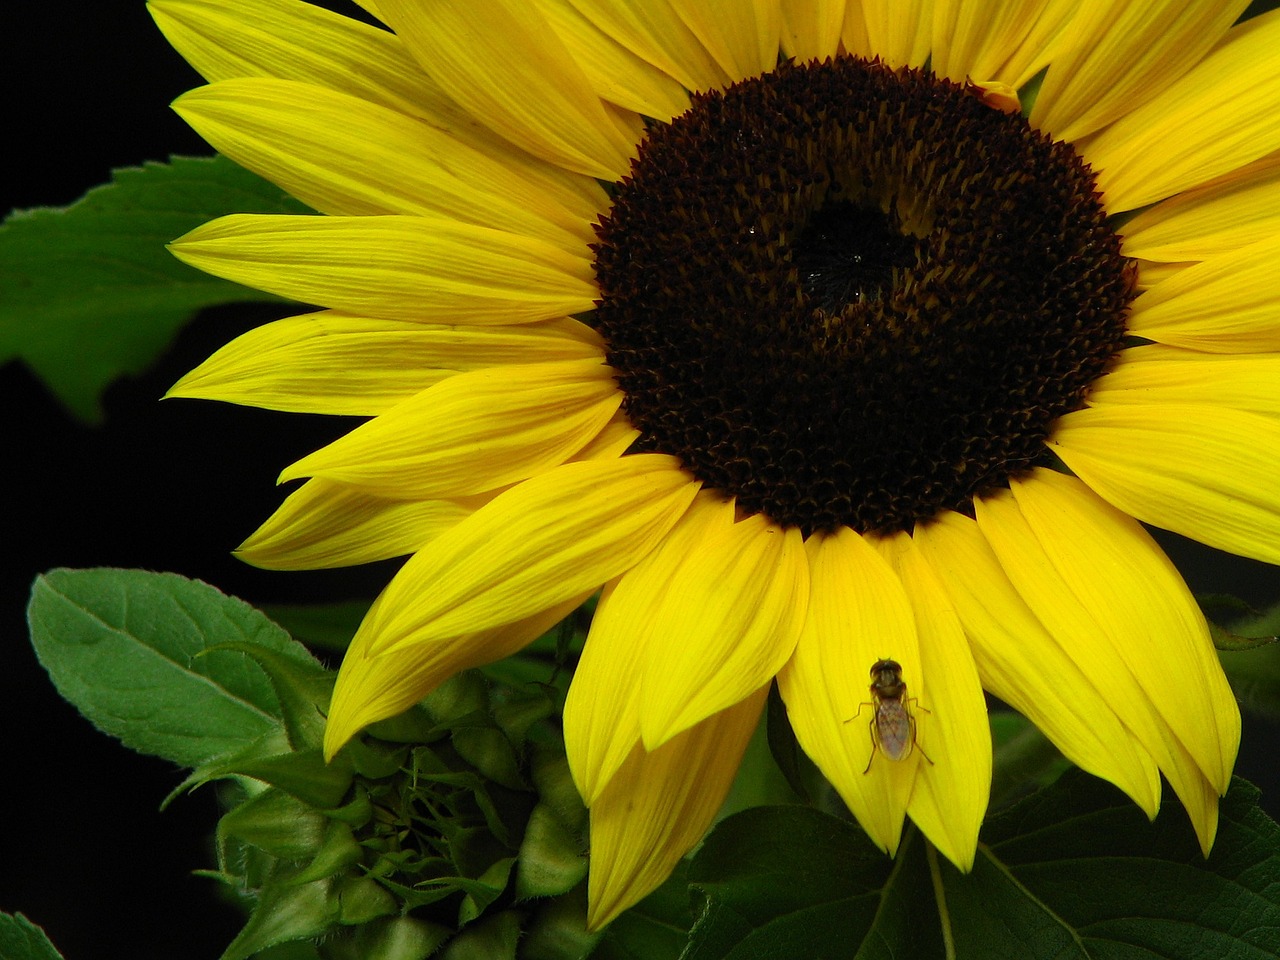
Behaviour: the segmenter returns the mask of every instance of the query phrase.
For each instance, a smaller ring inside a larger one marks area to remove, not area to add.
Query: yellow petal
[[[763,688],[740,703],[710,717],[651,752],[638,745],[590,809],[590,839],[591,861],[588,885],[588,928],[600,928],[665,881],[681,858],[702,838],[726,797],[762,709],[767,688]]]
[[[332,697],[324,737],[325,760],[331,759],[343,745],[363,727],[398,714],[414,705],[447,679],[464,670],[494,662],[513,654],[547,631],[581,604],[589,594],[582,594],[517,622],[462,636],[443,638],[433,643],[371,656],[362,642],[353,642],[342,663]]]
[[[174,109],[220,152],[274,182],[320,212],[338,215],[416,214],[441,216],[537,238],[583,257],[594,235],[588,222],[557,203],[539,185],[522,177],[518,171],[432,126],[388,108],[312,85],[268,78],[248,78],[225,81],[187,93],[174,102]]]
[[[908,691],[919,703],[927,703],[914,617],[902,583],[884,560],[856,532],[843,527],[833,535],[814,535],[807,543],[811,583],[808,615],[794,655],[778,675],[779,688],[798,741],[836,790],[875,844],[892,856],[897,852],[906,811],[919,766],[927,764],[920,749],[895,762],[874,749],[875,698],[869,694],[870,666],[882,658],[900,663]],[[921,710],[914,710],[918,734],[924,735],[921,725],[929,722]]]
[[[1201,0],[1146,0],[1142,3],[1083,3],[1062,34],[1030,117],[1031,124],[1059,139],[1074,141],[1096,131],[1151,99],[1201,61],[1248,5],[1248,0],[1206,3]]]
[[[653,750],[677,734],[738,701],[769,682],[792,654],[803,623],[808,596],[808,569],[799,528],[783,529],[756,514],[694,543],[683,556],[671,558],[670,584],[648,611],[647,639],[642,648],[640,727],[646,749]],[[727,514],[734,510],[732,500],[718,505]]]
[[[473,497],[444,500],[403,500],[384,498],[332,481],[317,477],[293,492],[269,519],[236,550],[237,557],[256,566],[271,569],[316,569],[349,566],[411,554],[471,514],[492,497]]]
[[[566,748],[575,781],[584,800],[590,807],[640,739],[640,675],[645,659],[643,651],[659,627],[655,613],[680,570],[680,561],[702,538],[721,536],[733,523],[732,504],[726,511],[722,497],[703,490],[659,546],[607,588],[600,600],[563,710]]]
[[[1097,173],[1097,180],[1110,212],[1134,209],[1230,172],[1280,148],[1280,112],[1272,107],[1280,97],[1280,58],[1274,54],[1280,46],[1280,11],[1272,11],[1231,28],[1225,39],[1194,68],[1153,98],[1109,127],[1088,143],[1083,154]],[[1207,9],[1219,9],[1214,5],[1201,4]]]
[[[481,493],[517,482],[561,464],[599,433],[621,404],[622,397],[609,368],[598,358],[484,368],[447,378],[288,467],[281,473],[281,481],[316,475],[355,485],[379,495],[417,498],[450,497]]]
[[[1111,683],[1102,690],[1031,612],[1011,582],[973,520],[948,511],[915,529],[914,539],[952,601],[969,640],[983,687],[1028,718],[1077,766],[1120,787],[1153,819],[1158,810],[1161,787],[1158,767],[1117,716],[1111,702],[1117,694]]]
[[[1015,482],[1015,494],[1000,493],[976,501],[978,524],[1014,585],[1035,614],[1089,676],[1113,677],[1113,703],[1118,715],[1156,761],[1186,807],[1203,847],[1208,847],[1216,824],[1205,784],[1225,790],[1239,735],[1239,714],[1215,658],[1203,618],[1173,565],[1136,522],[1103,502],[1077,479],[1039,469],[1027,481]]]
[[[1016,89],[1023,87],[1052,62],[1058,43],[1063,39],[1067,26],[1080,9],[1079,0],[1040,0],[1027,33],[1019,42],[1012,43],[1001,66],[991,74],[979,73],[1008,83]],[[998,55],[999,50],[993,45],[988,52],[993,56]],[[975,67],[986,65],[981,59]]]
[[[1163,263],[1154,261],[1138,260],[1132,260],[1138,269],[1138,275],[1135,287],[1138,291],[1145,291],[1172,278],[1188,267],[1195,265],[1195,261],[1180,261],[1176,263]]]
[[[387,587],[380,615],[367,617],[360,634],[368,634],[370,655],[451,636],[478,631],[531,615],[598,587],[628,569],[660,542],[689,505],[699,485],[682,471],[674,457],[642,453],[611,461],[592,460],[566,464],[507,490],[413,556]]]
[[[513,0],[487,0],[483,5],[463,0],[436,0],[428,5],[411,0],[380,0],[380,10],[423,68],[449,96],[490,129],[525,150],[567,170],[608,181],[619,180],[627,171],[636,145],[625,138],[609,118],[582,71],[544,18],[530,5]]]
[[[989,801],[992,771],[992,746],[986,705],[974,660],[957,616],[937,577],[907,534],[903,533],[877,541],[877,548],[890,562],[901,579],[912,606],[919,637],[922,681],[916,718],[920,747],[930,761],[919,766],[907,814],[939,851],[963,871],[972,869],[979,829]]]
[[[425,321],[509,324],[548,319],[591,310],[597,295],[589,260],[570,255],[542,241],[442,218],[398,216],[350,217],[231,215],[212,221],[172,243],[170,249],[180,259],[207,272],[292,299],[388,318]]]
[[[1128,326],[1131,333],[1160,342],[1199,350],[1222,353],[1270,351],[1280,349],[1280,324],[1276,324],[1276,304],[1280,294],[1280,273],[1275,268],[1280,251],[1280,234],[1235,251],[1224,253],[1184,269],[1140,295],[1132,306]]]
[[[721,0],[713,5],[701,0],[670,0],[672,7],[729,77],[735,81],[758,75],[774,68],[777,64],[781,34],[781,16],[778,0]]]
[[[932,41],[932,21],[934,0],[862,0],[861,4],[849,3],[849,10],[861,5],[867,40],[871,50],[890,66],[922,66],[930,53]]]
[[[638,713],[637,649],[631,638],[641,624],[630,623],[615,615],[612,601],[622,577],[605,585],[593,616],[589,635],[574,673],[563,711],[564,739],[570,770],[577,788],[587,806],[591,805],[639,741],[640,733]],[[667,547],[678,534],[678,526],[663,543]],[[646,563],[643,559],[628,575],[632,575]],[[640,573],[637,582],[644,583],[645,575]]]
[[[782,32],[781,43],[784,54],[801,62],[816,60],[822,61],[837,54],[845,17],[846,0],[781,0]]]
[[[226,345],[173,386],[165,396],[217,400],[286,411],[365,416],[376,415],[457,373],[507,364],[598,358],[604,350],[595,331],[572,319],[498,327],[458,327],[356,316],[336,310],[285,318],[253,329]]]
[[[597,95],[611,103],[641,115],[668,122],[689,109],[689,95],[680,84],[666,73],[632,52],[596,26],[576,9],[571,0],[537,0],[537,6],[586,75]]]
[[[450,105],[435,83],[421,71],[394,34],[298,0],[149,0],[148,9],[170,43],[206,80],[215,81],[238,77],[276,77],[302,81],[333,89],[410,114],[440,119],[447,115],[462,116],[456,105]]]
[[[934,0],[931,67],[935,73],[961,83],[967,81],[996,81],[1013,85],[1019,80],[1018,73],[1008,67],[1020,68],[1020,64],[1010,64],[1011,57],[1025,40],[1043,13],[1046,0],[1005,0],[999,4],[976,3],[971,0]]]
[[[593,23],[603,32],[692,91],[704,91],[724,87],[729,83],[728,77],[677,14],[669,0],[571,0],[581,15]]]
[[[605,459],[615,459],[623,456],[640,436],[640,431],[633,426],[624,413],[620,411],[610,421],[591,441],[573,456],[570,460]]]
[[[844,20],[841,30],[841,45],[845,53],[869,59],[877,55],[871,46],[861,2],[850,2],[846,1]]]
[[[1275,564],[1280,562],[1280,506],[1275,478],[1280,474],[1280,428],[1274,418],[1207,404],[1133,404],[1103,403],[1061,417],[1048,443],[1072,471],[1109,502],[1142,521],[1187,536],[1214,547]]]
[[[1280,234],[1280,151],[1194,189],[1183,192],[1139,213],[1124,225],[1123,250],[1126,256],[1166,262],[1201,261]]]
[[[1273,417],[1280,416],[1280,356],[1272,354],[1234,355],[1207,354],[1159,344],[1147,344],[1122,351],[1110,371],[1093,385],[1087,398],[1090,405],[1115,404],[1134,404],[1160,407],[1166,404],[1201,404],[1247,411]]]
[[[421,120],[446,135],[476,148],[539,187],[544,194],[588,222],[610,204],[602,186],[591,178],[570,173],[525,153],[511,150],[510,143],[477,122],[420,69],[395,35],[297,0],[155,0],[150,5],[154,17],[176,48],[210,81],[242,77],[275,77],[303,82],[345,93]]]
[[[1171,727],[1221,794],[1226,792],[1240,736],[1239,715],[1212,644],[1202,612],[1178,571],[1137,521],[1108,504],[1076,478],[1040,469],[1031,480],[1010,482],[1014,497],[1062,578],[1086,607],[1111,619],[1116,635],[1129,639],[1121,653],[1144,684]]]

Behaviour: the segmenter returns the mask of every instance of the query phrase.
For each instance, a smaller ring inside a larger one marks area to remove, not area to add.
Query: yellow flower
[[[571,767],[591,811],[591,923],[600,926],[659,884],[713,820],[775,678],[798,738],[878,845],[893,854],[906,816],[960,869],[971,867],[992,773],[984,688],[1030,717],[1075,764],[1116,784],[1153,816],[1165,775],[1209,850],[1239,740],[1239,715],[1189,590],[1139,520],[1245,556],[1280,562],[1280,348],[1275,261],[1280,249],[1280,13],[1237,24],[1244,0],[359,0],[385,30],[290,0],[151,0],[159,26],[211,84],[179,98],[175,108],[218,150],[279,184],[323,216],[225,216],[174,243],[175,254],[201,269],[327,309],[264,326],[226,347],[175,387],[172,394],[372,419],[284,471],[283,479],[308,478],[240,551],[266,567],[330,567],[410,555],[362,624],[342,667],[327,726],[330,755],[364,725],[403,710],[456,671],[508,656],[604,587],[564,714]],[[871,666],[896,661],[874,691]]]

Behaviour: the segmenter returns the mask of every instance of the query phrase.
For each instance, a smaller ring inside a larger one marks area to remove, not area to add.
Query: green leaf
[[[21,914],[0,914],[0,957],[4,960],[62,960],[61,956],[41,929]]]
[[[765,718],[766,737],[769,750],[778,769],[798,798],[806,802],[811,799],[807,783],[812,777],[812,764],[800,748],[788,719],[787,712],[775,682],[770,687]]]
[[[990,720],[995,746],[993,778],[991,793],[991,806],[996,809],[1028,792],[1028,788],[1047,786],[1059,778],[1070,766],[1058,750],[1031,721],[1019,714],[1004,710],[990,713]]]
[[[115,378],[145,370],[186,320],[202,307],[236,301],[272,301],[278,298],[203,274],[178,262],[164,245],[204,222],[226,213],[309,213],[275,186],[221,158],[184,158],[114,171],[113,183],[97,187],[66,209],[44,208],[15,212],[0,227],[0,346],[0,364],[16,357],[23,359],[76,415],[91,421],[101,417],[100,393]]]
[[[289,605],[264,605],[261,610],[275,622],[287,630],[294,638],[312,646],[327,650],[339,652],[345,651],[370,606],[367,601],[352,601],[343,603],[316,605],[307,604]]]
[[[688,881],[706,900],[691,934],[687,960],[804,957],[821,957],[831,943],[847,944],[846,957],[870,956],[854,949],[881,934],[876,928],[885,892],[918,884],[908,859],[896,865],[878,852],[857,826],[805,807],[754,808],[727,819],[714,829],[691,864]],[[916,923],[916,930],[926,930],[925,923]],[[926,956],[903,951],[904,956]],[[927,897],[917,905],[928,907]]]
[[[195,767],[254,747],[280,753],[289,750],[279,699],[270,678],[253,658],[237,650],[209,648],[236,642],[257,645],[312,669],[317,666],[306,650],[254,609],[206,584],[175,575],[113,569],[71,570],[54,570],[36,580],[27,613],[35,651],[60,693],[101,730],[141,753],[164,757],[183,766]]]
[[[688,860],[681,862],[665,883],[638,904],[626,911],[607,927],[599,944],[591,956],[591,960],[677,960],[685,949],[691,923],[688,884]]]
[[[894,861],[876,852],[855,826],[801,807],[748,810],[719,824],[693,860],[689,881],[705,901],[683,960],[768,960],[829,955],[831,944],[841,944],[841,957],[1000,960],[1007,958],[1163,958],[1167,960],[1262,960],[1280,955],[1280,828],[1257,808],[1258,790],[1238,779],[1222,803],[1218,836],[1211,857],[1203,859],[1185,812],[1169,798],[1153,824],[1114,787],[1072,770],[1054,784],[992,819],[984,829],[973,872],[961,875],[911,829]]]

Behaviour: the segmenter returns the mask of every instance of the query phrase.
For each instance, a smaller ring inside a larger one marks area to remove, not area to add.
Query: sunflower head
[[[960,869],[971,867],[991,785],[992,751],[984,689],[1027,716],[1077,765],[1116,784],[1153,816],[1166,777],[1208,851],[1239,739],[1239,715],[1193,598],[1143,522],[1251,557],[1280,562],[1275,285],[1280,183],[1280,14],[1234,23],[1247,4],[833,0],[618,0],[360,0],[382,27],[363,25],[292,0],[152,0],[158,22],[211,83],[177,107],[217,148],[280,184],[323,216],[223,218],[174,243],[175,254],[203,269],[326,309],[247,335],[183,381],[173,393],[372,417],[283,474],[306,481],[241,549],[263,566],[330,566],[409,556],[362,624],[343,663],[325,736],[330,757],[363,726],[405,709],[460,670],[510,655],[595,592],[601,597],[564,709],[567,761],[591,813],[591,923],[601,926],[658,885],[713,821],[775,681],[797,738],[880,849],[896,852],[907,817]],[[848,721],[869,702],[872,727]]]
[[[1070,146],[1034,131],[1021,116],[998,112],[964,87],[924,72],[846,56],[820,64],[781,64],[775,71],[696,98],[686,114],[649,130],[597,233],[595,271],[603,295],[591,322],[604,336],[628,417],[643,433],[634,448],[670,453],[706,485],[736,498],[740,509],[813,534],[848,526],[863,532],[906,530],[944,510],[972,511],[971,501],[1048,458],[1045,442],[1057,417],[1076,409],[1123,343],[1134,272],[1120,250],[1088,167]]]

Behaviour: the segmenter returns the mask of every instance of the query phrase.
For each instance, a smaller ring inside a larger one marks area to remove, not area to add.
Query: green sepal
[[[216,775],[220,777],[234,775],[251,777],[286,791],[315,807],[324,808],[336,807],[343,802],[352,784],[353,771],[350,763],[340,756],[326,764],[319,748],[263,757],[246,757],[235,759],[223,765]]]
[[[291,870],[280,867],[272,878],[261,888],[256,905],[246,925],[223,953],[221,960],[246,960],[262,950],[285,942],[312,939],[322,936],[336,921],[337,909],[330,895],[331,881],[326,880],[300,885],[289,884]]]
[[[522,689],[522,695],[510,698],[493,706],[493,719],[514,746],[522,747],[533,732],[533,728],[542,721],[558,717],[559,713],[556,701],[544,684],[526,684]]]
[[[264,733],[259,739],[237,753],[227,757],[220,757],[197,766],[161,802],[161,809],[167,808],[176,798],[208,783],[232,777],[234,767],[240,758],[252,758],[281,755],[289,750],[287,734],[282,723]]]
[[[340,807],[325,810],[326,815],[332,819],[340,821],[354,827],[360,826],[369,822],[373,815],[373,806],[366,788],[358,787],[352,800]]]
[[[363,852],[349,825],[340,821],[329,819],[324,838],[311,860],[293,879],[293,883],[308,883],[334,876],[355,866],[360,862]]]
[[[239,754],[200,765],[170,795],[166,803],[179,793],[216,780],[235,777],[248,777],[287,791],[308,804],[321,808],[334,808],[343,802],[352,783],[353,771],[350,761],[343,755],[336,756],[333,762],[326,764],[319,750],[313,749],[295,752],[281,752],[274,738],[265,738]]]
[[[538,744],[534,745],[530,767],[530,777],[541,803],[552,810],[564,826],[585,836],[587,825],[587,812],[573,779],[563,747],[563,742],[552,744]]]
[[[452,747],[470,765],[486,778],[513,789],[526,789],[527,785],[519,770],[520,760],[510,739],[496,722],[488,684],[482,675],[473,670],[452,678],[427,697],[423,706],[436,723],[438,730],[449,732]]]
[[[320,747],[323,742],[325,718],[336,677],[316,660],[304,661],[295,657],[284,657],[274,651],[252,643],[232,642],[217,645],[209,650],[232,650],[240,652],[256,661],[272,683],[280,705],[280,716],[284,722],[293,748],[297,750]]]
[[[254,960],[326,960],[326,955],[322,954],[317,943],[310,941],[288,941],[267,948],[255,955]]]
[[[366,728],[367,735],[373,738],[399,744],[428,744],[445,738],[448,732],[440,728],[433,717],[422,706],[416,706],[391,718],[379,721]]]
[[[492,863],[478,877],[454,876],[437,876],[426,879],[411,887],[383,877],[378,880],[402,899],[406,910],[429,905],[462,892],[463,898],[459,911],[458,926],[465,926],[481,914],[485,908],[499,897],[506,887],[515,859],[508,857]]]
[[[468,671],[457,675],[441,684],[421,702],[421,706],[440,729],[449,730],[463,721],[472,722],[487,717],[489,709],[488,687],[483,677],[475,671]]]
[[[294,861],[313,858],[323,846],[330,822],[326,816],[279,789],[268,789],[240,804],[222,816],[218,826],[219,839],[232,836],[277,858]]]
[[[383,743],[371,738],[349,740],[348,746],[333,759],[332,764],[343,760],[360,776],[370,780],[379,780],[391,777],[405,766],[410,751],[405,745],[397,743]]]
[[[514,911],[504,911],[470,926],[447,944],[440,956],[441,960],[516,960],[516,951],[521,935],[521,914]]]
[[[488,906],[498,899],[506,889],[516,862],[514,856],[495,861],[474,881],[467,882],[464,886],[466,892],[459,910],[459,926],[464,927],[478,918]]]
[[[332,893],[337,903],[337,922],[344,925],[354,926],[363,924],[382,917],[392,916],[399,912],[399,904],[391,892],[370,877],[347,876],[336,880]]]
[[[520,960],[580,960],[590,953],[602,937],[599,931],[588,931],[586,927],[586,895],[585,884],[581,884],[572,891],[541,905],[526,928],[520,944]],[[654,954],[647,960],[663,960],[668,956],[674,959],[675,955]]]
[[[1215,623],[1209,622],[1210,635],[1216,649],[1220,651],[1246,651],[1270,645],[1280,641],[1280,636],[1272,635],[1256,635],[1244,636],[1233,632]]]
[[[451,742],[458,754],[472,766],[483,778],[514,790],[528,789],[528,785],[520,770],[520,760],[511,741],[503,731],[495,727],[482,725],[454,727]],[[485,717],[485,722],[492,723]]]
[[[1233,690],[1246,709],[1274,718],[1280,717],[1280,644],[1269,643],[1270,638],[1280,633],[1280,603],[1260,612],[1249,610],[1248,615],[1232,621],[1229,628],[1235,638],[1245,638],[1245,645],[1224,645],[1220,635],[1215,635],[1215,643],[1219,644],[1219,656]]]
[[[1030,117],[1044,80],[1047,70],[1043,69],[1018,89],[1018,95],[1021,108],[1022,117]]]
[[[414,778],[459,788],[468,792],[485,820],[485,826],[501,844],[514,845],[510,828],[492,798],[489,783],[475,772],[465,770],[459,771],[452,769],[434,752],[424,747],[411,752],[411,774]]]
[[[587,860],[584,854],[584,845],[579,835],[565,825],[561,817],[547,804],[541,802],[530,814],[519,853],[515,887],[515,894],[518,900],[562,894],[576,887],[587,874]]]
[[[425,960],[436,952],[454,931],[447,927],[407,916],[398,916],[379,919],[328,938],[323,943],[322,948],[324,960]]]

